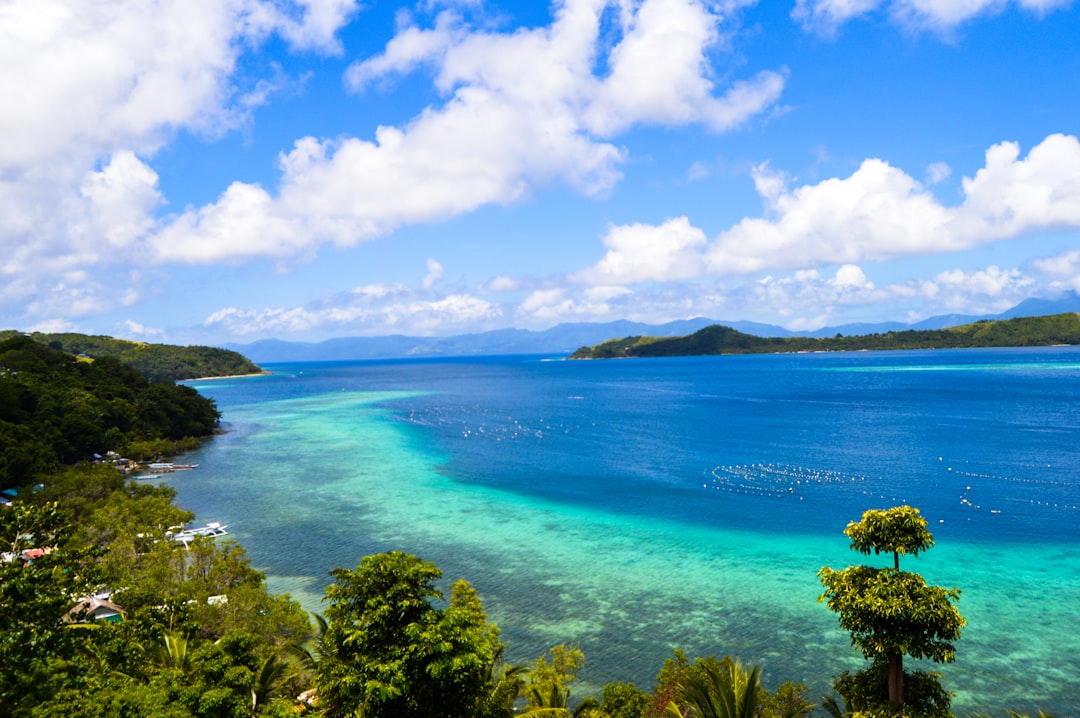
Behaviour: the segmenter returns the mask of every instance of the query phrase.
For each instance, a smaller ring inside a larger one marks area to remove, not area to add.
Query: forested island
[[[830,695],[813,697],[802,683],[768,681],[758,666],[726,656],[690,658],[678,649],[658,667],[655,685],[644,688],[625,682],[608,683],[596,697],[575,693],[585,654],[574,644],[557,645],[530,661],[510,663],[499,629],[488,617],[476,590],[464,579],[448,585],[436,565],[398,550],[361,558],[355,569],[333,569],[323,616],[307,614],[290,596],[272,594],[237,542],[203,535],[178,541],[193,515],[177,506],[169,486],[134,480],[119,457],[135,451],[174,451],[213,434],[220,418],[214,403],[186,386],[153,382],[112,356],[88,362],[22,335],[0,343],[0,480],[15,497],[0,510],[0,715],[18,718],[84,717],[95,718],[279,717],[302,715],[367,718],[788,718],[813,715],[868,717],[949,718],[951,697],[937,673],[910,669],[903,656],[950,663],[965,622],[958,609],[959,590],[933,586],[899,565],[934,545],[925,520],[912,506],[869,511],[844,530],[855,552],[890,555],[887,567],[859,566],[821,570],[822,599],[868,661],[863,669],[836,675]]]
[[[636,336],[610,340],[594,346],[579,348],[569,359],[594,359],[742,354],[970,348],[997,347],[1026,347],[1080,344],[1080,313],[1064,313],[1054,315],[998,320],[986,320],[946,329],[895,331],[885,333],[853,336],[838,335],[824,338],[800,337],[760,337],[743,333],[722,325],[707,327],[687,336],[675,337],[658,337]]]
[[[11,330],[0,331],[0,341],[19,336],[26,336],[55,350],[90,359],[112,357],[136,369],[150,382],[169,382],[199,378],[244,375],[261,373],[262,369],[242,355],[234,351],[205,346],[181,346],[141,342],[73,333],[23,333]]]

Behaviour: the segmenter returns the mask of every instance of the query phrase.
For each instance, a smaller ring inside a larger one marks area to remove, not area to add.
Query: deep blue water
[[[370,551],[402,548],[436,562],[450,578],[465,577],[476,586],[514,655],[528,661],[552,643],[578,641],[587,654],[586,689],[610,680],[634,680],[645,688],[674,646],[698,653],[730,653],[765,665],[767,681],[802,680],[823,691],[832,672],[860,664],[833,616],[817,603],[817,567],[869,561],[849,552],[842,528],[866,509],[908,503],[923,510],[939,546],[905,566],[965,591],[960,608],[970,620],[955,665],[944,669],[958,709],[1040,706],[1067,715],[1080,701],[1080,350],[1040,349],[782,355],[578,362],[516,357],[270,365],[271,376],[196,383],[217,401],[230,431],[197,453],[198,471],[173,479],[181,502],[208,520],[225,520],[278,589],[290,591],[314,611],[332,566],[353,566]],[[1044,669],[1038,681],[1027,678],[1034,665]]]

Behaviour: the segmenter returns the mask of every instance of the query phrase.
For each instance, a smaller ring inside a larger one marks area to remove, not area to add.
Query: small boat
[[[212,538],[227,535],[227,526],[223,525],[219,522],[210,522],[204,526],[189,529],[182,526],[175,526],[166,531],[166,535],[171,537],[173,541],[184,544],[185,547],[190,547],[190,543],[198,536],[206,536]]]

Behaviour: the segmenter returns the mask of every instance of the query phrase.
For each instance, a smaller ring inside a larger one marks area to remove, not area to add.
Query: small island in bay
[[[964,348],[1053,346],[1080,344],[1080,313],[1070,313],[1000,320],[985,320],[946,329],[893,331],[883,333],[853,336],[838,335],[824,338],[802,337],[758,337],[721,325],[712,325],[687,336],[673,337],[635,336],[609,340],[595,346],[579,348],[569,359],[596,359],[741,354]]]

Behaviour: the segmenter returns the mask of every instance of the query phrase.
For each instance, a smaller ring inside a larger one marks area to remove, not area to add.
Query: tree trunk
[[[896,653],[889,656],[888,677],[888,681],[889,699],[893,704],[900,705],[904,704],[904,686],[903,657],[901,653]]]

